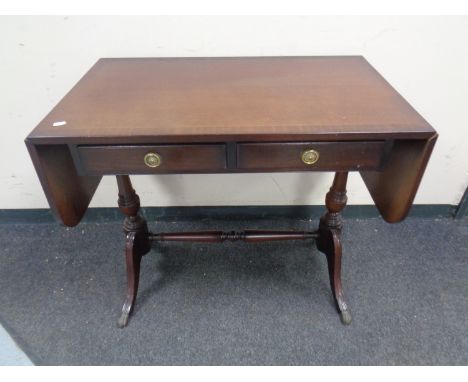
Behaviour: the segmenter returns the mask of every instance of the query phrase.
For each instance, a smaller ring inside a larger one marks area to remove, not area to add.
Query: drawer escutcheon
[[[302,162],[307,165],[311,165],[315,163],[319,160],[319,154],[316,150],[310,149],[303,151],[302,155],[301,156]]]

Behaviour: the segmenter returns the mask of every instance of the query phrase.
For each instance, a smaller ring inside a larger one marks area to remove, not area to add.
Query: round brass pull
[[[319,153],[316,151],[312,149],[308,149],[303,152],[301,158],[304,164],[311,165],[317,162],[319,158]]]
[[[156,167],[160,166],[162,161],[161,157],[159,154],[150,152],[151,153],[147,153],[144,157],[144,163],[149,167],[155,168]]]

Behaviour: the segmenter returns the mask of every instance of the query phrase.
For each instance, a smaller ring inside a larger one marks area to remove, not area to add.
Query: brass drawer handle
[[[161,157],[159,154],[150,152],[151,153],[147,153],[144,157],[144,163],[149,167],[155,168],[160,166],[162,161]]]
[[[319,153],[316,151],[312,149],[308,149],[308,150],[303,151],[301,158],[303,163],[307,165],[311,165],[317,162],[319,158]]]

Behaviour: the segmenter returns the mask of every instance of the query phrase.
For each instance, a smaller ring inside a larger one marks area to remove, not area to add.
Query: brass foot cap
[[[129,314],[127,313],[122,313],[122,314],[119,319],[117,325],[119,328],[123,328],[127,326],[129,319]]]
[[[340,312],[340,316],[341,320],[344,325],[348,325],[350,324],[352,320],[350,312],[348,310],[344,310]]]

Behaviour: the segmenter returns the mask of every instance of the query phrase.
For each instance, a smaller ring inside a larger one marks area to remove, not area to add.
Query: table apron
[[[158,174],[193,174],[226,173],[279,172],[340,171],[379,170],[383,164],[392,141],[348,141],[326,142],[286,142],[262,143],[254,142],[186,144],[109,145],[69,145],[77,169],[80,175]],[[309,164],[304,154],[311,151],[315,162]]]

